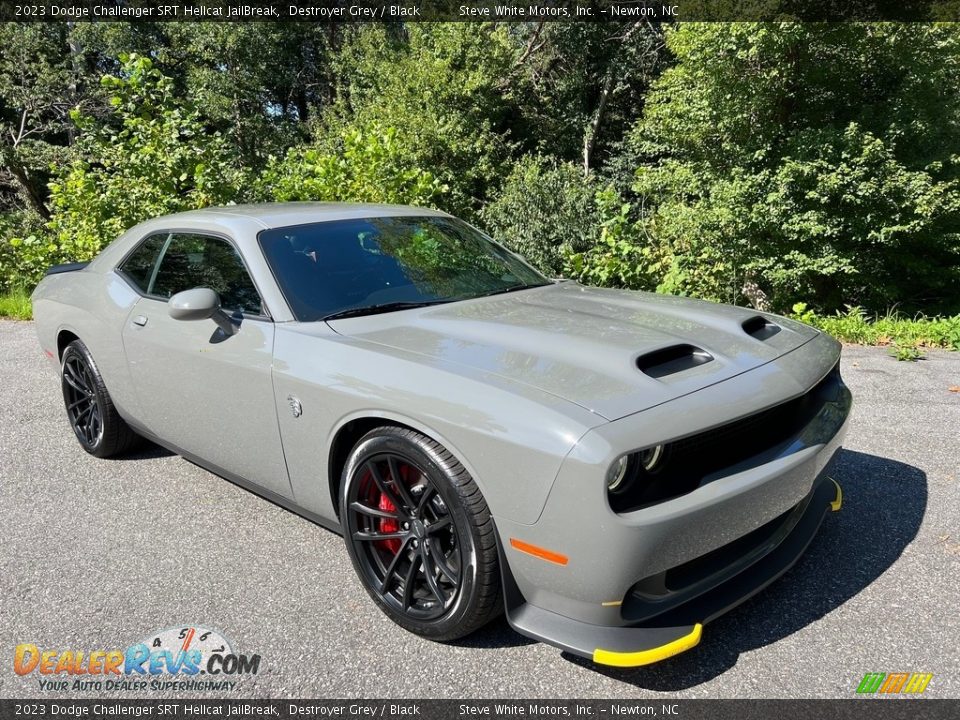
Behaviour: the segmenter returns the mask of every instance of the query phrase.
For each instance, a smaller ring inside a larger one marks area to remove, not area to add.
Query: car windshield
[[[441,216],[411,217],[407,216],[339,220],[261,231],[258,240],[295,317],[303,322],[404,309],[513,291],[549,284],[546,279],[521,259],[460,220]]]

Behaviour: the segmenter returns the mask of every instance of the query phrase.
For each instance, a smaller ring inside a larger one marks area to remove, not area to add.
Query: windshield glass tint
[[[461,221],[444,217],[378,217],[325,222],[263,231],[258,235],[264,253],[295,316],[301,321],[314,321],[345,310],[395,303],[423,303],[460,300],[520,288],[546,284],[546,279],[520,259]]]

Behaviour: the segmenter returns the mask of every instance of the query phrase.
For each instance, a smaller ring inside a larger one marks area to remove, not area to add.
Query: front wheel
[[[404,628],[429,639],[447,641],[466,636],[491,620],[501,609],[499,574],[493,522],[485,501],[469,473],[444,447],[416,431],[392,426],[375,429],[361,439],[351,453],[343,473],[340,507],[346,545],[357,573],[370,596],[389,617]]]
[[[138,437],[117,412],[97,367],[89,351],[82,341],[76,339],[65,348],[61,361],[61,374],[63,398],[69,422],[80,444],[86,452],[103,459],[124,452],[134,445]]]

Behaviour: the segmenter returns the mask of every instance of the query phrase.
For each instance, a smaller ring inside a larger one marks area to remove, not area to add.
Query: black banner
[[[395,720],[418,718],[429,720],[454,720],[462,718],[518,718],[544,720],[628,718],[665,718],[669,720],[766,720],[773,718],[832,720],[912,720],[919,717],[935,720],[958,717],[960,700],[912,699],[863,699],[846,700],[606,700],[573,701],[569,700],[192,700],[88,700],[0,700],[0,719],[31,718],[35,720],[70,720],[76,718],[234,718],[238,720],[272,718],[304,718],[328,720],[380,719]]]
[[[954,0],[570,0],[398,0],[131,0],[52,0],[29,2],[14,1],[0,3],[0,21],[29,22],[144,22],[205,21],[231,22],[252,21],[297,21],[327,23],[362,22],[415,22],[419,21],[510,22],[571,21],[580,22],[787,21],[815,22],[864,21],[943,21],[960,19],[960,4]]]

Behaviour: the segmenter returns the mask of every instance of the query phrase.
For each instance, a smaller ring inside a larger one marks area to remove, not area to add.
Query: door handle
[[[138,315],[132,321],[134,325],[141,326],[145,326],[148,320],[146,316],[142,315]]]

